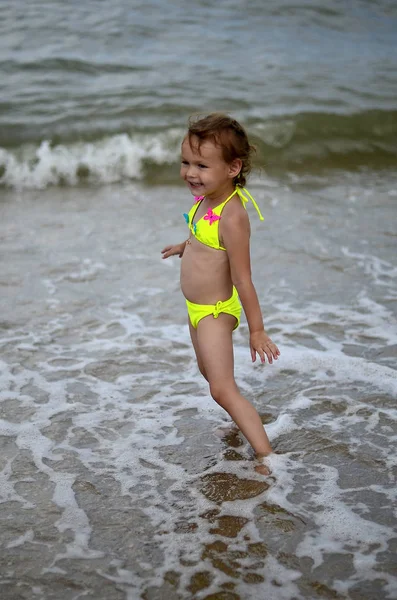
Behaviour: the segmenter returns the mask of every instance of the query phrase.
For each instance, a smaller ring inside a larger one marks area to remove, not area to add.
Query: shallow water
[[[254,600],[393,599],[397,597],[396,474],[397,320],[396,211],[397,189],[397,24],[396,4],[392,0],[309,2],[201,2],[74,2],[35,0],[0,4],[0,595],[3,600],[139,600]],[[253,274],[267,329],[282,352],[274,366],[251,364],[245,319],[235,334],[236,377],[242,392],[257,406],[276,452],[267,460],[271,477],[255,473],[251,450],[222,410],[212,401],[195,365],[179,283],[179,259],[160,260],[160,248],[187,235],[182,214],[191,204],[190,194],[178,184],[178,148],[191,112],[225,110],[243,122],[258,150],[250,187],[266,219],[262,224],[251,211]]]
[[[273,366],[251,365],[245,320],[235,334],[236,377],[241,388],[259,410],[276,451],[268,461],[273,474],[266,478],[255,473],[250,448],[209,396],[194,362],[179,284],[179,259],[160,260],[161,247],[185,235],[182,214],[190,199],[181,187],[146,188],[133,184],[112,187],[4,193],[1,205],[1,366],[0,391],[2,598],[112,599],[203,598],[213,599],[388,598],[396,597],[396,426],[397,360],[395,230],[396,180],[371,173],[313,182],[282,183],[269,179],[254,180],[250,186],[267,220],[262,225],[252,212],[254,277],[268,331],[282,350],[280,360]]]

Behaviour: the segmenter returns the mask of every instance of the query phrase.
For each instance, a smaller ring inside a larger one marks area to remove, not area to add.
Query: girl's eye
[[[185,166],[188,165],[188,162],[184,160],[183,161],[182,159],[181,164]]]
[[[199,168],[203,169],[207,168],[207,166],[202,164],[197,165],[199,166]]]

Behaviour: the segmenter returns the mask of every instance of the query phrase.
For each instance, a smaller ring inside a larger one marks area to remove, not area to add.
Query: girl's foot
[[[263,475],[268,476],[272,473],[270,467],[264,464],[263,461],[268,455],[269,454],[262,454],[256,453],[255,457],[258,464],[254,468],[255,471]]]
[[[266,466],[263,464],[259,464],[254,467],[254,469],[256,472],[265,476],[269,476],[271,474],[271,470]]]

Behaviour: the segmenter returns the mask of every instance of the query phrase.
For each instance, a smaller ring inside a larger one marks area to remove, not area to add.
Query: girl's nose
[[[191,177],[194,176],[195,172],[195,166],[193,165],[189,165],[186,173],[187,177]]]

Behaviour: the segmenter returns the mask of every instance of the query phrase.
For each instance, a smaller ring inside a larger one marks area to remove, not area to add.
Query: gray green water
[[[396,213],[397,11],[393,1],[326,2],[194,2],[58,2],[0,2],[0,598],[6,600],[175,600],[253,600],[394,599],[397,595],[396,477],[397,317]],[[235,334],[236,377],[240,387],[259,410],[274,446],[269,479],[254,473],[249,446],[209,396],[195,366],[179,284],[179,260],[161,261],[160,248],[185,236],[183,214],[190,205],[190,195],[178,182],[178,148],[188,115],[195,110],[229,110],[244,122],[258,147],[258,164],[249,186],[266,218],[263,225],[251,214],[253,273],[267,328],[283,353],[275,366],[251,365],[245,320]]]
[[[151,1],[146,3],[119,1],[109,3],[93,0],[83,2],[39,1],[2,2],[0,7],[0,67],[1,71],[0,124],[0,182],[9,186],[42,187],[52,183],[93,180],[104,182],[146,177],[149,182],[175,178],[166,167],[176,160],[178,142],[188,115],[195,111],[228,110],[244,122],[255,139],[268,172],[311,171],[327,168],[394,167],[397,155],[396,65],[397,45],[397,9],[394,0],[355,0],[349,4],[335,0],[326,3],[282,0],[239,2],[231,0],[212,2]]]

